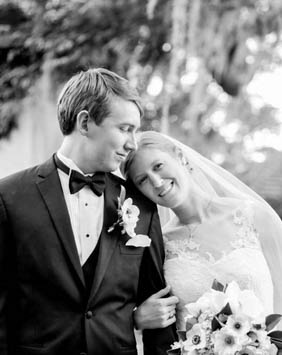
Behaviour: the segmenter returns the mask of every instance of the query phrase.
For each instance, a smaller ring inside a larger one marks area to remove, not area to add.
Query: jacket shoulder
[[[38,166],[34,166],[14,173],[9,175],[5,177],[0,179],[0,188],[4,188],[3,187],[12,185],[18,182],[22,182],[24,180],[28,177],[30,179],[31,176],[36,174],[36,170],[38,170]]]
[[[52,163],[55,168],[52,157],[45,162],[41,164],[36,165],[14,173],[0,179],[0,192],[4,191],[8,188],[9,188],[17,186],[22,186],[24,185],[33,183],[37,176],[41,174],[41,171],[47,170],[51,170],[52,168]]]

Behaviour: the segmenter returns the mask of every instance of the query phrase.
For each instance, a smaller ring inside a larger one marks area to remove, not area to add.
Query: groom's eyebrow
[[[134,130],[135,128],[137,133],[140,129],[140,126],[138,126],[128,123],[122,123],[119,125],[123,126],[127,126],[131,129]]]

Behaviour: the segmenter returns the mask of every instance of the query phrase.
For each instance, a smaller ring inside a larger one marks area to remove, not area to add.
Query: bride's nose
[[[154,188],[157,188],[162,186],[164,182],[164,181],[160,176],[156,174],[153,174],[150,176],[151,182]]]

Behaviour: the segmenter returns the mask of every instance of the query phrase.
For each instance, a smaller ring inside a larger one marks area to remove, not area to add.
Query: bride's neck
[[[213,200],[212,196],[202,195],[200,195],[195,198],[195,197],[188,200],[183,204],[173,209],[181,224],[203,223],[204,220],[208,218],[210,206]]]

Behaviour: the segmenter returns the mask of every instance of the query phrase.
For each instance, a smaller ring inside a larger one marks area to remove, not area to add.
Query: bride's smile
[[[171,181],[167,183],[164,183],[159,194],[160,197],[164,197],[165,196],[170,192],[171,192],[172,189],[174,185],[174,183],[175,182]]]

